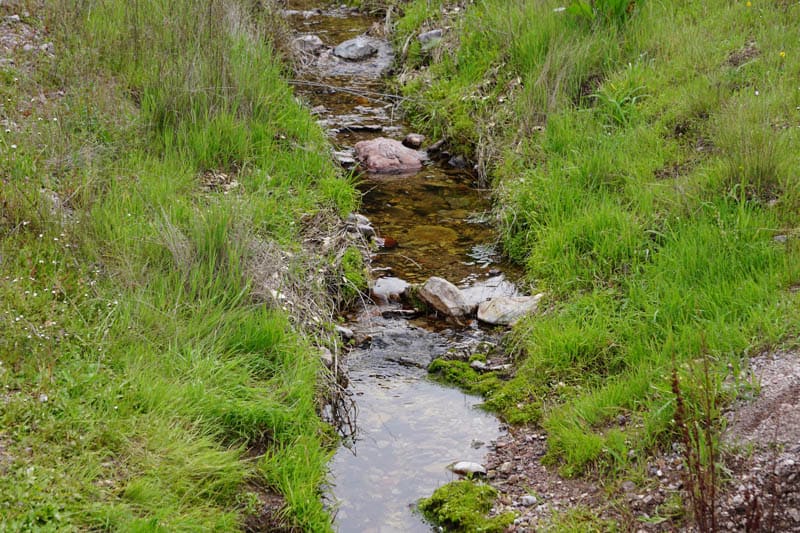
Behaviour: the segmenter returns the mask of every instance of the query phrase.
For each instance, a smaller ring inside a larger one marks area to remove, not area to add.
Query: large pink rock
[[[414,172],[421,169],[423,161],[427,158],[425,153],[405,147],[401,142],[382,137],[370,140],[357,142],[355,146],[356,158],[368,172],[379,173],[401,173]]]

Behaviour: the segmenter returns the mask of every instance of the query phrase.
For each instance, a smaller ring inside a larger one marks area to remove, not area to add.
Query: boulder
[[[478,307],[478,319],[486,323],[494,325],[513,325],[521,318],[525,315],[536,311],[543,294],[538,294],[534,296],[518,296],[500,297],[481,303]]]
[[[378,47],[369,38],[361,36],[345,41],[334,48],[334,55],[341,58],[353,61],[361,61],[378,53]]]
[[[448,316],[459,318],[469,314],[472,308],[465,299],[462,293],[456,286],[444,279],[437,277],[430,277],[420,289],[418,293],[419,297],[426,303],[441,313]]]
[[[356,158],[368,172],[389,174],[394,173],[408,173],[420,170],[427,156],[422,152],[405,147],[398,141],[382,137],[375,139],[357,142],[355,146]]]
[[[464,476],[473,475],[486,475],[486,470],[481,464],[473,462],[461,461],[454,464],[450,467],[450,470],[457,474]]]

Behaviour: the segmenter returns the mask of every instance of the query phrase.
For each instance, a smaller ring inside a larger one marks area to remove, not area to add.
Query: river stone
[[[478,307],[478,319],[484,322],[495,325],[513,325],[521,318],[525,315],[536,311],[543,294],[538,294],[534,296],[500,297],[481,303]]]
[[[321,38],[316,35],[309,34],[307,35],[303,35],[298,37],[293,40],[293,46],[298,52],[313,54],[324,48],[324,44]]]
[[[320,351],[320,357],[323,362],[327,368],[332,368],[334,364],[334,357],[331,351],[323,346]]]
[[[435,29],[420,34],[418,37],[418,41],[422,44],[426,44],[433,41],[437,41],[441,39],[443,35],[443,29]]]
[[[480,304],[488,300],[500,297],[520,296],[514,284],[508,281],[501,275],[497,275],[487,280],[478,282],[471,286],[461,290],[464,297],[471,307],[471,312],[475,312]]]
[[[354,332],[350,329],[346,327],[340,325],[336,325],[335,330],[343,339],[348,340],[352,339],[354,336]]]
[[[394,301],[400,301],[404,292],[408,289],[409,283],[397,277],[384,277],[376,280],[372,289],[372,296],[379,304],[385,304]]]
[[[420,170],[427,156],[422,152],[405,147],[400,141],[381,137],[375,139],[357,142],[355,146],[356,158],[365,168],[368,172],[379,173],[408,173]]]
[[[369,39],[363,36],[358,37],[345,41],[334,48],[334,55],[341,58],[354,61],[360,61],[378,53],[378,47]]]
[[[425,136],[420,134],[414,133],[407,134],[402,143],[405,146],[409,148],[416,149],[420,148],[425,139]]]
[[[471,309],[460,290],[455,285],[444,279],[437,277],[430,277],[420,289],[418,295],[425,302],[443,314],[458,318],[469,314]]]
[[[426,246],[432,245],[439,247],[445,246],[458,240],[459,235],[456,231],[449,227],[432,225],[419,225],[409,229],[409,233],[407,237],[408,244],[421,249]]]
[[[460,461],[452,465],[450,468],[454,473],[464,476],[471,475],[486,475],[486,470],[481,464],[473,462],[464,461]]]

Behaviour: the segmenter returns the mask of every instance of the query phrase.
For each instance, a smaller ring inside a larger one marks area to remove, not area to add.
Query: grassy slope
[[[259,495],[273,489],[286,497],[289,521],[314,531],[330,527],[316,490],[324,477],[330,433],[317,417],[318,360],[284,313],[254,303],[244,271],[250,241],[266,241],[295,247],[300,216],[328,206],[347,212],[356,201],[352,186],[340,178],[328,157],[325,137],[284,83],[270,43],[272,14],[255,10],[250,2],[185,0],[137,2],[110,0],[101,2],[28,4],[29,21],[55,43],[55,59],[19,50],[16,64],[2,67],[2,116],[9,128],[0,138],[2,193],[0,257],[0,471],[0,529],[239,530],[246,515],[260,513]],[[234,174],[241,186],[229,194],[203,192],[198,176],[208,169]]]
[[[645,452],[671,435],[674,406],[668,378],[674,357],[681,369],[707,352],[719,370],[717,383],[751,351],[796,337],[799,317],[796,289],[800,280],[800,89],[800,45],[791,37],[800,25],[800,7],[790,2],[641,1],[626,20],[587,20],[556,10],[564,1],[476,1],[458,18],[442,16],[441,2],[412,1],[399,25],[401,43],[425,20],[423,27],[454,26],[438,50],[426,51],[413,43],[408,49],[408,64],[424,68],[404,86],[412,118],[422,127],[480,155],[496,154],[495,182],[507,253],[525,265],[531,283],[548,292],[551,312],[518,325],[512,339],[521,352],[515,377],[488,393],[488,403],[514,423],[539,422],[548,430],[550,455],[568,473],[625,467],[631,450]],[[772,240],[776,235],[789,235],[788,243]],[[617,424],[619,414],[627,415],[627,424]]]

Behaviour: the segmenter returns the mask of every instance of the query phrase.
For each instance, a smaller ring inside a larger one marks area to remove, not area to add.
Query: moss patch
[[[470,367],[469,363],[463,361],[436,359],[430,365],[428,369],[429,373],[433,379],[440,382],[455,385],[469,393],[481,395],[485,397],[489,395],[500,387],[501,381],[495,373],[480,373]]]
[[[449,531],[462,532],[502,532],[514,519],[513,513],[506,513],[493,517],[487,516],[498,493],[495,489],[485,484],[465,480],[453,482],[443,486],[436,490],[433,495],[420,501],[419,508],[422,513],[427,519]]]

